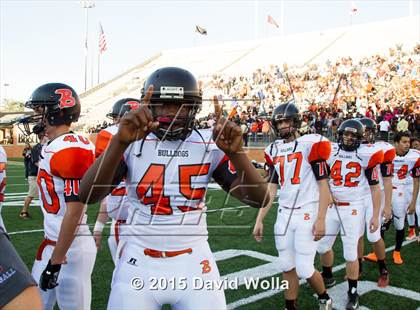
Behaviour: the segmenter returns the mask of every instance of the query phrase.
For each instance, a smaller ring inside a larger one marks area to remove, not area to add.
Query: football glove
[[[58,284],[57,281],[59,273],[61,268],[61,264],[53,265],[49,259],[47,267],[45,269],[42,273],[39,282],[39,286],[42,290],[46,291],[46,290],[55,288]]]

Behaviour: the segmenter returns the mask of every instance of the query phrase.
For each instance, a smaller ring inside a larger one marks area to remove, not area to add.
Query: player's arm
[[[99,211],[93,231],[93,235],[97,249],[99,250],[101,249],[102,233],[103,230],[105,225],[109,218],[108,215],[107,210],[106,199],[102,199],[101,204],[100,202],[100,207]]]
[[[418,157],[415,164],[411,171],[411,173],[413,177],[413,191],[410,204],[409,203],[408,212],[409,214],[413,214],[415,212],[416,208],[416,203],[419,190],[419,186],[420,168],[420,157]]]
[[[369,225],[371,233],[375,232],[379,227],[379,223],[378,219],[380,210],[381,202],[381,196],[377,166],[369,167],[365,170],[365,175],[368,181],[371,193],[371,197],[373,206],[373,212],[372,217]]]
[[[246,155],[242,147],[242,131],[240,127],[233,122],[227,120],[221,117],[222,113],[217,97],[215,95],[213,99],[215,109],[215,113],[217,121],[213,131],[213,139],[218,147],[228,156],[236,171],[237,175],[235,180],[230,184],[229,193],[243,202],[249,205],[257,208],[266,206],[270,199],[270,194],[268,191],[268,184],[267,184]]]
[[[392,184],[393,168],[393,160],[395,156],[395,148],[384,153],[384,161],[380,164],[380,168],[383,182],[385,197],[383,215],[387,221],[390,219],[392,214],[392,209],[391,205],[392,201],[392,194],[393,188]]]
[[[319,192],[319,204],[317,216],[314,224],[313,229],[314,240],[317,241],[321,239],[325,234],[325,223],[327,210],[329,205],[331,201],[331,195],[328,182],[329,180],[329,169],[326,161],[322,160],[311,164],[313,172],[317,181],[317,184]]]
[[[66,254],[72,243],[75,237],[76,231],[82,219],[84,212],[85,208],[83,203],[79,201],[73,201],[69,202],[66,202],[66,210],[62,222],[59,235],[57,241],[50,259],[51,264],[54,265],[63,264],[66,260]]]
[[[79,195],[82,202],[87,203],[94,203],[99,201],[112,191],[113,188],[122,180],[125,166],[121,160],[125,151],[132,142],[142,139],[150,132],[154,130],[160,124],[154,120],[148,107],[153,90],[153,86],[150,86],[140,108],[126,113],[120,121],[117,134],[113,136],[107,148],[104,152],[94,163],[89,169],[82,180]]]

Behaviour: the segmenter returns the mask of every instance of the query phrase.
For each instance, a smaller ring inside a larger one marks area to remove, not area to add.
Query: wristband
[[[96,221],[93,231],[96,232],[102,232],[104,228],[105,224],[99,221]]]

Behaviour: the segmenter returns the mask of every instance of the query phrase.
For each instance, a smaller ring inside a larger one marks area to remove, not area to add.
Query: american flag
[[[272,25],[276,27],[277,28],[279,28],[279,26],[272,16],[270,15],[268,15],[267,18],[267,22]]]
[[[350,15],[356,15],[358,11],[358,9],[354,1],[353,2],[352,0],[351,5]]]
[[[99,23],[100,28],[99,41],[99,53],[101,54],[107,50],[107,45],[105,36],[102,25],[100,24]]]

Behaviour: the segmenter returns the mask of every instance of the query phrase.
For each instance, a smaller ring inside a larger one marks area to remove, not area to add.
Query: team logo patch
[[[62,88],[64,89],[59,89],[55,90],[55,94],[59,94],[60,96],[60,100],[59,98],[60,103],[60,107],[61,109],[75,106],[76,102],[75,98],[74,98],[71,90],[66,88]]]
[[[211,271],[211,267],[209,261],[210,260],[204,260],[200,263],[202,266],[202,274],[205,274],[210,272]]]

